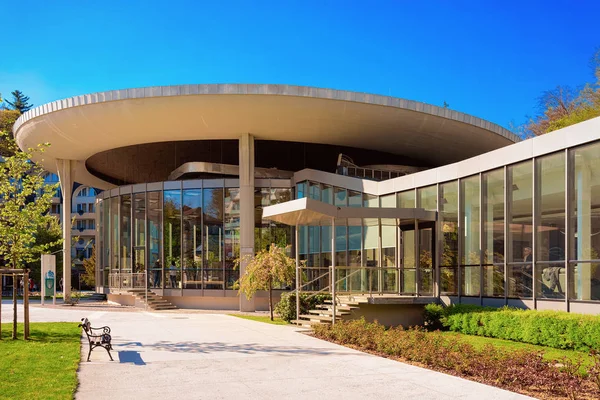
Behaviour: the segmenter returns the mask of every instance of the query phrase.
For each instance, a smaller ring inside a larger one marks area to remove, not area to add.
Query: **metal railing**
[[[118,273],[110,273],[108,277],[109,285],[109,289],[125,289],[123,290],[132,289],[145,289],[146,285],[146,272],[138,273],[120,272]]]

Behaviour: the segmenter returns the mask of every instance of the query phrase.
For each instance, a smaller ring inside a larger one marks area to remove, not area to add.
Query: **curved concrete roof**
[[[145,143],[188,140],[237,139],[241,133],[249,132],[258,139],[341,145],[387,152],[419,159],[434,165],[441,165],[465,159],[519,141],[518,137],[509,131],[488,121],[452,110],[404,99],[361,93],[287,85],[217,84],[213,85],[187,85],[118,90],[78,96],[46,104],[28,111],[18,119],[13,128],[18,145],[23,148],[46,142],[52,143],[41,162],[47,170],[56,171],[56,159],[75,159],[74,181],[102,188],[113,186],[90,174],[85,167],[85,161],[95,154],[111,149]]]

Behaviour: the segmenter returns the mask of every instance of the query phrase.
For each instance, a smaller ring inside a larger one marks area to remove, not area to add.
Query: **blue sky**
[[[192,83],[282,83],[322,87],[390,95],[440,105],[445,101],[454,109],[483,118],[507,127],[511,122],[522,123],[536,111],[537,99],[542,91],[561,85],[578,85],[594,79],[588,61],[600,42],[598,23],[600,0],[545,1],[308,1],[152,1],[96,1],[30,0],[25,3],[0,0],[0,17],[3,35],[0,59],[0,92],[6,98],[14,88],[25,92],[36,105],[79,94],[121,88]]]

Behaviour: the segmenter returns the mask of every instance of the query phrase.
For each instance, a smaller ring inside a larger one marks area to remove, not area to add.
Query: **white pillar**
[[[246,133],[241,136],[239,143],[239,173],[240,195],[240,255],[242,258],[240,265],[240,278],[245,273],[247,262],[243,260],[249,256],[254,256],[254,152],[254,138],[250,134]],[[255,305],[254,298],[249,299],[244,295],[240,293],[240,311],[255,311]]]
[[[57,167],[62,195],[62,216],[63,246],[63,293],[64,301],[70,300],[71,288],[71,205],[73,181],[72,180],[72,173],[74,162],[70,160],[57,159]]]

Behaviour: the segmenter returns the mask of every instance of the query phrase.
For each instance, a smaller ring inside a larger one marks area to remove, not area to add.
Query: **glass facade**
[[[234,263],[240,256],[240,188],[211,187],[156,190],[116,195],[98,199],[99,266],[104,285],[112,287],[131,284],[126,279],[137,280],[137,287],[144,286],[143,276],[147,276],[147,284],[149,288],[176,290],[189,289],[232,290],[239,277],[239,272]],[[258,219],[255,231],[255,241],[257,250],[272,242],[285,247],[291,256],[292,228],[261,219],[262,207],[292,200],[292,188],[257,188],[255,208]],[[112,273],[115,279],[108,279]]]
[[[417,208],[437,212],[437,221],[366,218],[336,219],[332,228],[330,219],[314,226],[299,226],[299,258],[306,261],[306,275],[315,290],[328,286],[331,280],[326,274],[335,260],[336,272],[335,282],[339,291],[392,293],[408,295],[445,296],[504,299],[506,305],[511,299],[600,302],[600,147],[600,143],[591,143],[488,170],[469,176],[403,191],[375,195],[312,181],[298,182],[295,189],[297,198],[307,197],[340,207],[375,208]],[[209,187],[189,189],[180,184],[180,189],[158,190],[112,196],[102,195],[98,202],[99,264],[105,286],[110,272],[138,273],[148,270],[148,284],[152,287],[171,289],[228,290],[240,276],[234,265],[240,253],[240,189],[230,187]],[[292,256],[293,228],[261,218],[264,207],[288,201],[294,197],[292,188],[258,187],[254,194],[256,251],[274,243],[286,247]]]

